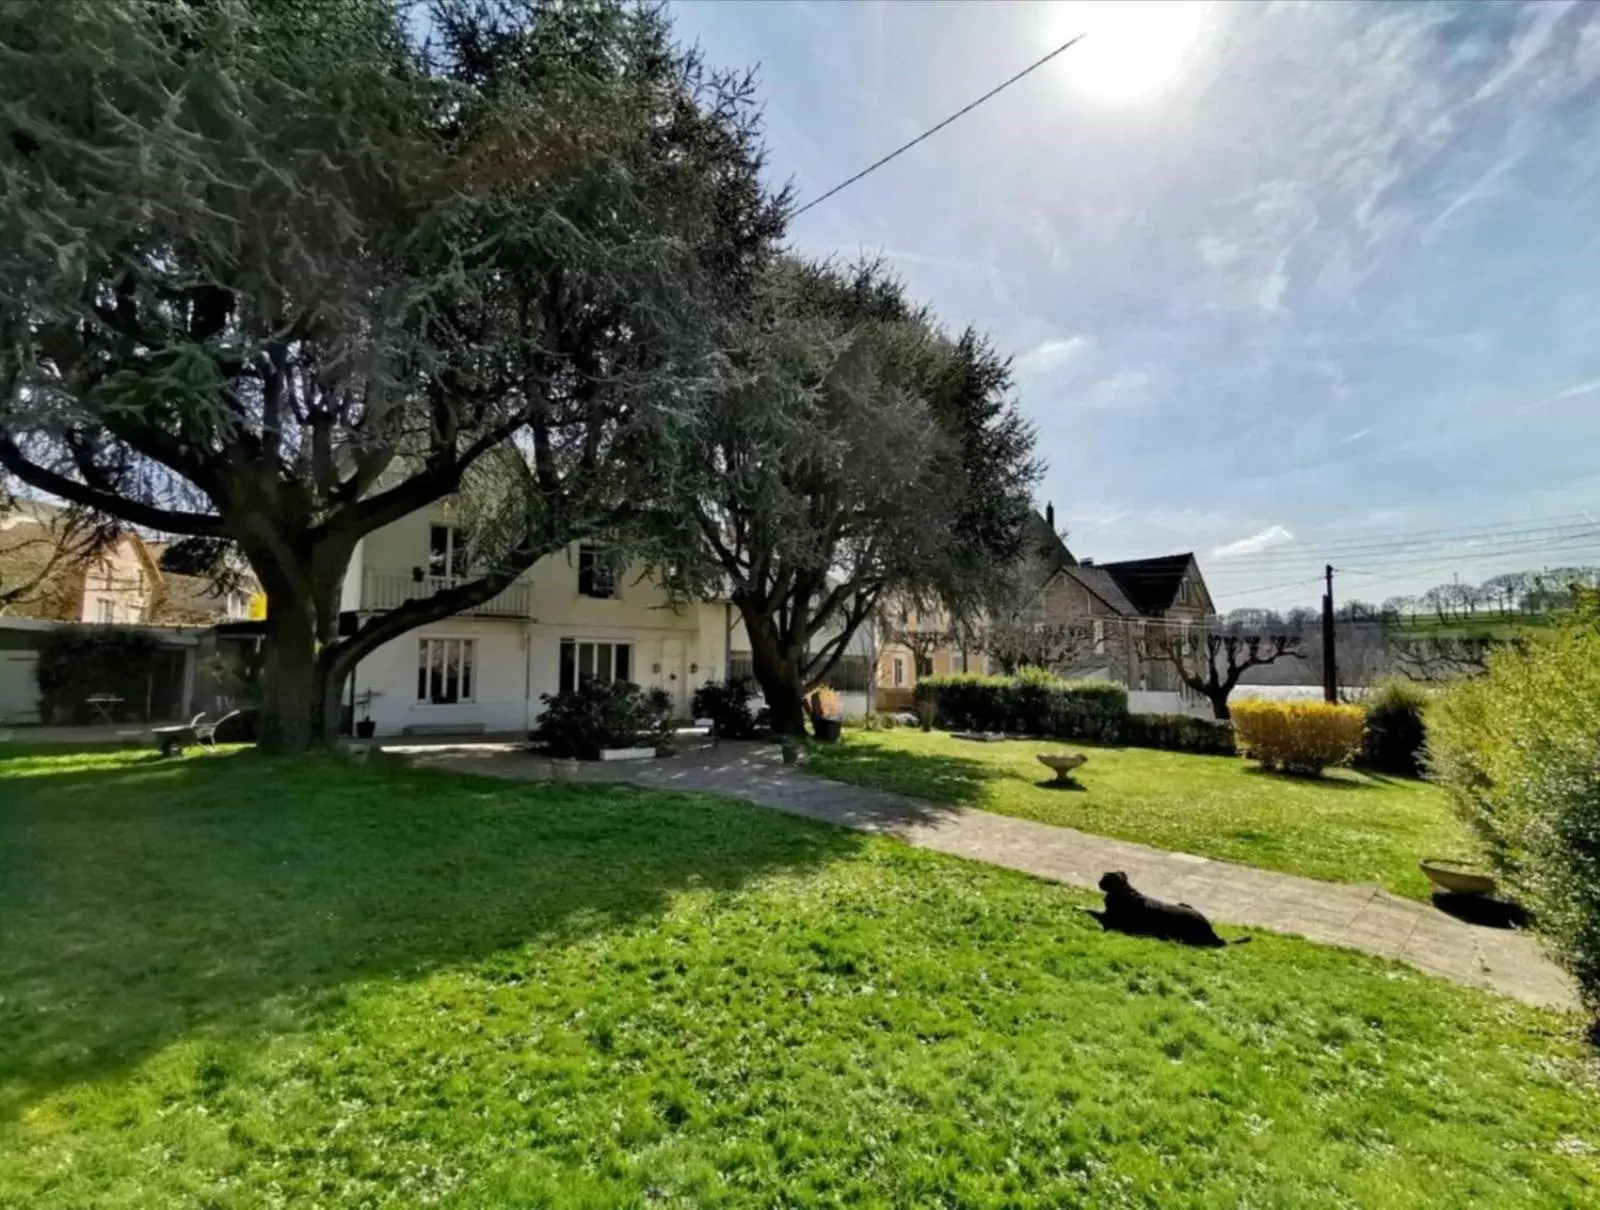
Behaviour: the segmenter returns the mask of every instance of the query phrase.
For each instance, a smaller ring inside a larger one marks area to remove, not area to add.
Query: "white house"
[[[671,693],[680,717],[688,717],[692,691],[707,680],[724,679],[732,608],[723,603],[672,604],[638,566],[614,572],[602,554],[586,544],[575,544],[565,552],[544,558],[493,600],[454,617],[419,628],[379,648],[360,663],[352,678],[357,720],[370,714],[378,735],[528,730],[543,708],[540,695],[556,693],[582,677],[623,680]],[[447,501],[375,531],[359,544],[342,587],[341,610],[369,615],[450,586],[468,570]]]

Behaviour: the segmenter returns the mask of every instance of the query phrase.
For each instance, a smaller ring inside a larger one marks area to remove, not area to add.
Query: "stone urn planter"
[[[1066,783],[1072,781],[1072,774],[1088,760],[1087,756],[1080,753],[1055,752],[1037,754],[1037,760],[1053,771],[1053,781],[1057,783]]]
[[[561,783],[570,783],[576,779],[578,768],[578,762],[576,758],[566,757],[557,757],[550,759],[551,781]]]
[[[1497,889],[1495,879],[1470,863],[1440,858],[1427,858],[1419,861],[1419,867],[1437,889],[1454,894],[1489,896]]]

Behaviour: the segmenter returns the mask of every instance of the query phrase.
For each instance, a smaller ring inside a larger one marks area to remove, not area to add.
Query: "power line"
[[[1436,535],[1424,534],[1381,536],[1363,540],[1337,540],[1293,550],[1282,548],[1216,558],[1214,562],[1238,565],[1256,565],[1305,561],[1322,561],[1329,557],[1339,558],[1370,553],[1421,553],[1452,548],[1472,549],[1489,544],[1568,536],[1600,531],[1600,522],[1591,517],[1583,521],[1529,525],[1520,523],[1497,526],[1487,526]]]
[[[793,211],[789,217],[794,219],[863,178],[949,125],[1063,53],[1085,37],[1087,32],[1081,32],[940,122],[804,205]]]
[[[1600,552],[1600,531],[1591,534],[1577,535],[1548,542],[1527,543],[1513,548],[1464,555],[1458,554],[1446,560],[1421,563],[1405,560],[1388,561],[1368,560],[1362,562],[1377,563],[1383,570],[1374,572],[1348,568],[1335,567],[1340,574],[1370,578],[1368,583],[1359,585],[1359,589],[1369,589],[1377,585],[1436,571],[1460,568],[1465,565],[1504,558],[1510,555],[1534,555],[1558,552],[1575,554],[1592,550]],[[1299,579],[1223,592],[1230,601],[1257,596],[1287,588],[1319,581],[1321,577],[1306,577]]]

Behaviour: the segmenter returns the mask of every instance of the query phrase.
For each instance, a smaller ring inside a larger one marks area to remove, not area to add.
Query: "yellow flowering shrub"
[[[1290,773],[1316,775],[1326,767],[1347,763],[1359,748],[1363,738],[1365,714],[1361,707],[1308,702],[1281,702],[1247,699],[1234,704],[1231,710],[1238,750],[1267,769],[1279,769]]]

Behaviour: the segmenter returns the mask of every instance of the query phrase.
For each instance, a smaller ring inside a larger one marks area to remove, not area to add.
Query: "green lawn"
[[[917,796],[935,802],[969,806],[1170,849],[1333,881],[1378,883],[1396,894],[1425,899],[1429,886],[1415,863],[1422,856],[1471,855],[1471,839],[1451,814],[1441,790],[1423,783],[1334,770],[1318,781],[1265,774],[1244,760],[1062,742],[1007,741],[985,744],[956,740],[945,733],[899,729],[885,732],[847,732],[843,745],[817,747],[807,767],[823,776]],[[1090,757],[1071,788],[1049,787],[1050,772],[1035,759],[1038,753],[1064,749],[1085,751]]]
[[[1192,951],[1099,932],[1075,891],[720,799],[588,786],[540,787],[331,762],[286,763],[239,752],[164,762],[110,753],[43,759],[0,749],[0,1206],[48,1207],[925,1205],[1254,1206],[1581,1205],[1600,1197],[1600,1101],[1594,1060],[1572,1040],[1573,1022],[1360,955],[1272,935],[1226,951]]]

